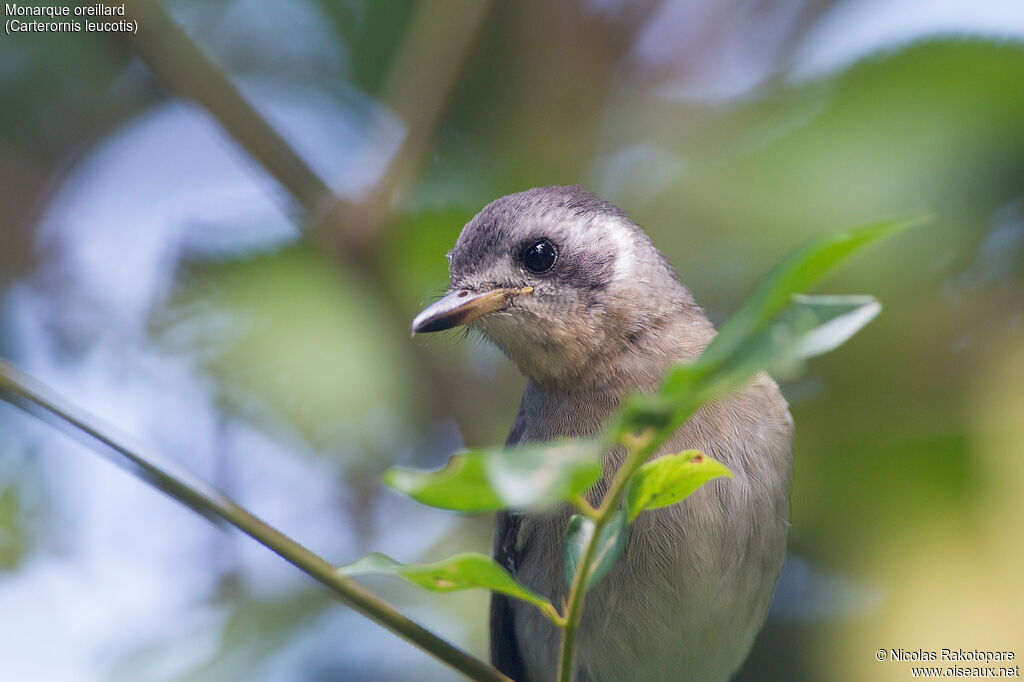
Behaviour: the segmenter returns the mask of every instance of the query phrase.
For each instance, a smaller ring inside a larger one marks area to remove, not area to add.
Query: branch
[[[381,181],[362,204],[355,204],[339,196],[253,106],[248,102],[226,74],[174,20],[157,0],[137,0],[125,6],[139,25],[138,35],[114,38],[140,59],[168,90],[193,101],[209,112],[227,134],[285,189],[291,199],[288,206],[304,233],[341,259],[382,300],[378,308],[386,316],[391,327],[405,333],[409,322],[401,314],[400,296],[381,270],[369,247],[391,207],[394,197],[402,194],[429,149],[429,143],[457,77],[490,8],[490,1],[478,0],[421,3],[410,24],[410,28],[386,78],[381,101],[407,122],[406,139]],[[454,414],[466,418],[476,413],[476,406],[468,395],[421,345],[413,345],[416,368],[437,399],[421,405],[432,414]],[[88,6],[90,0],[65,0]],[[424,79],[420,71],[428,66],[429,74]]]
[[[226,496],[167,461],[61,397],[33,378],[0,359],[0,398],[71,435],[81,438],[92,448],[195,512],[217,523],[233,525],[329,589],[345,604],[446,664],[473,679],[494,682],[512,682],[497,670],[444,640],[405,616],[355,581],[339,573],[332,564],[261,520]]]
[[[491,0],[451,0],[440,2],[434,1],[418,3],[405,35],[393,58],[378,98],[383,105],[406,123],[406,135],[402,145],[378,185],[359,206],[340,200],[321,217],[324,237],[337,248],[351,252],[365,252],[393,206],[403,202],[418,171],[429,152],[434,134],[463,66],[490,11]]]

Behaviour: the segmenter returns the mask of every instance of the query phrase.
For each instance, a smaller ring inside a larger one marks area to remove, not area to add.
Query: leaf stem
[[[105,452],[113,453],[112,460],[190,509],[215,522],[225,522],[239,529],[329,589],[345,604],[471,679],[492,682],[511,682],[507,677],[481,660],[456,647],[402,614],[358,583],[338,572],[335,566],[261,520],[221,493],[160,457],[53,392],[33,378],[0,359],[0,399],[74,436],[85,436],[90,446],[102,445]]]
[[[598,509],[593,506],[582,495],[578,495],[572,500],[573,504],[586,516],[592,520],[596,520],[599,515]]]
[[[567,619],[559,613],[557,609],[552,604],[548,603],[538,607],[544,615],[556,625],[561,628],[565,628],[567,624]]]

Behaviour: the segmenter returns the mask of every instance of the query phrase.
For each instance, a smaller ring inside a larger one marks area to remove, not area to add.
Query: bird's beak
[[[482,292],[474,292],[463,289],[450,292],[442,298],[426,308],[412,321],[412,334],[445,330],[468,323],[487,313],[507,308],[516,297],[529,294],[533,291],[533,287],[527,286],[520,288],[500,288]]]

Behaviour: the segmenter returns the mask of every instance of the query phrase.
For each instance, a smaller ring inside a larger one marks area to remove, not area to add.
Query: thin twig
[[[136,0],[126,5],[126,10],[138,24],[138,35],[119,38],[150,70],[166,87],[194,101],[207,110],[232,138],[277,180],[305,213],[315,212],[331,204],[333,196],[331,189],[265,118],[257,112],[220,68],[206,56],[158,2],[151,0]],[[87,0],[77,0],[82,5],[92,4]]]
[[[176,466],[52,391],[35,379],[0,359],[0,398],[72,435],[85,438],[89,445],[135,475],[202,516],[219,523],[225,522],[237,528],[331,590],[342,602],[458,671],[473,679],[497,682],[510,682],[508,678],[489,665],[447,642],[402,614],[355,581],[339,573],[332,564],[261,520],[226,496]]]
[[[592,569],[591,565],[603,531],[616,512],[636,470],[646,462],[660,443],[654,431],[647,431],[638,436],[630,434],[623,438],[627,451],[626,457],[617,470],[601,503],[592,516],[588,514],[593,522],[593,530],[578,564],[569,593],[560,651],[558,682],[572,682],[576,634],[581,619],[588,579]]]
[[[590,566],[597,548],[599,535],[607,522],[605,518],[598,516],[594,521],[593,531],[580,560],[577,565],[576,572],[570,589],[564,624],[562,631],[562,643],[560,648],[558,682],[571,682],[573,675],[574,653],[576,634],[581,617],[586,589],[586,582],[590,572]]]

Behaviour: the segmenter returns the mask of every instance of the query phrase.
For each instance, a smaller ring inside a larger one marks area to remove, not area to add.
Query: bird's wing
[[[515,634],[514,617],[511,598],[492,592],[490,608],[490,652],[492,664],[505,675],[520,682],[527,682]],[[494,558],[499,564],[515,575],[518,560],[517,551],[517,538],[521,519],[517,513],[505,511],[497,514],[493,548]],[[520,443],[525,427],[525,420],[522,410],[519,411],[505,445],[515,445]]]
[[[492,664],[505,675],[520,682],[526,681],[518,643],[516,639],[512,598],[492,592],[490,608],[490,652]],[[516,553],[516,537],[518,533],[520,516],[513,512],[502,512],[498,514],[495,532],[494,552],[496,561],[511,572],[515,571]]]

